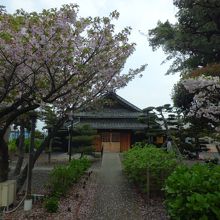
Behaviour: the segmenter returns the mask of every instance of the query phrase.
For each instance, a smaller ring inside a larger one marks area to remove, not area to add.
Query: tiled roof
[[[137,118],[141,116],[143,114],[139,112],[125,112],[118,110],[119,111],[104,112],[100,111],[94,112],[82,112],[76,113],[75,112],[74,117],[78,118],[76,117],[85,118]]]
[[[73,122],[75,125],[79,124],[81,125],[88,124],[95,129],[112,129],[135,130],[141,130],[146,129],[147,125],[142,123],[137,119],[144,114],[141,110],[121,97],[114,93],[107,93],[102,99],[110,100],[113,102],[103,102],[103,105],[99,108],[81,111],[82,112],[76,112],[73,114],[74,118]]]
[[[87,124],[91,126],[92,128],[97,129],[115,129],[132,130],[142,130],[146,128],[148,126],[145,124],[140,123],[137,119],[129,119],[125,118],[127,119],[99,119],[95,120],[91,119],[81,119],[80,124],[80,125]]]

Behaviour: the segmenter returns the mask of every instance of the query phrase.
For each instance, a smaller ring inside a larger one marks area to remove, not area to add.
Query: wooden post
[[[30,199],[31,197],[31,187],[32,175],[33,161],[34,147],[35,131],[36,121],[36,117],[34,114],[31,119],[31,136],[30,140],[29,157],[28,167],[27,184],[27,198]]]
[[[103,144],[101,147],[101,159],[103,156]]]
[[[53,140],[51,137],[49,145],[48,158],[48,163],[50,164],[51,163],[51,159],[52,145]]]
[[[69,163],[71,161],[72,157],[72,141],[73,127],[73,120],[71,120],[70,134],[69,137]]]
[[[147,168],[147,203],[151,202],[150,201],[150,174],[149,165]]]

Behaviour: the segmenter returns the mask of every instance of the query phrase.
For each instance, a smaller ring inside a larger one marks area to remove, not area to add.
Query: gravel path
[[[97,178],[98,190],[94,202],[94,206],[89,218],[91,220],[99,220],[103,219],[108,220],[116,219],[125,220],[136,220],[143,219],[143,216],[141,216],[141,209],[139,205],[139,197],[135,192],[130,186],[125,177],[123,176],[121,163],[118,153],[104,153],[101,168]]]
[[[5,220],[65,220],[99,220],[103,219],[108,220],[167,220],[166,212],[163,203],[163,199],[153,199],[148,203],[143,199],[140,193],[128,182],[127,177],[123,175],[119,154],[115,153],[104,153],[102,162],[97,159],[87,173],[81,179],[81,180],[70,189],[66,197],[62,197],[59,203],[59,207],[58,212],[52,214],[45,212],[43,205],[40,201],[34,204],[32,211],[25,213],[22,206],[15,212],[5,216]],[[34,193],[41,194],[46,193],[46,189],[44,186],[48,179],[49,171],[50,167],[45,166],[46,170],[39,167],[33,171],[33,184],[32,189]],[[88,172],[93,174],[88,176]]]

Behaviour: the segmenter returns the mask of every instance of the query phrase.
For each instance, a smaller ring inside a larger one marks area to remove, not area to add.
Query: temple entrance
[[[101,138],[103,150],[105,152],[120,152],[120,133],[116,132],[104,132],[101,134]]]

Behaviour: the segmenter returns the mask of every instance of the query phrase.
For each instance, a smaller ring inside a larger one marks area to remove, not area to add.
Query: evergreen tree
[[[147,143],[150,144],[154,143],[153,142],[153,137],[159,136],[163,136],[164,134],[164,132],[159,122],[159,119],[157,115],[154,110],[156,108],[152,107],[148,107],[143,110],[144,112],[144,113],[139,119],[141,122],[146,124],[147,125],[147,129],[145,130],[146,134]]]
[[[198,0],[194,1],[184,0],[173,0],[174,4],[178,10],[176,14],[177,21],[174,25],[168,21],[164,22],[165,23],[159,21],[157,25],[154,29],[149,30],[149,39],[150,45],[155,50],[161,47],[167,55],[167,60],[173,59],[173,63],[167,73],[173,73],[181,71],[183,73],[187,73],[191,70],[195,69],[199,67],[204,67],[211,63],[220,63],[220,0]]]
[[[81,157],[85,154],[90,154],[95,151],[94,146],[94,141],[97,134],[97,131],[90,126],[86,124],[87,125],[77,126],[73,131],[72,137],[73,151],[76,153],[81,153]]]

